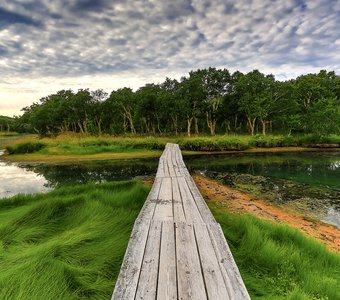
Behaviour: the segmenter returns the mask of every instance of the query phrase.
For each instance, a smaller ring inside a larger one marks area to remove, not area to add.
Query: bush
[[[38,152],[39,151],[47,146],[47,144],[40,142],[26,142],[24,143],[20,143],[15,145],[7,146],[6,147],[7,152],[10,154],[22,154]]]

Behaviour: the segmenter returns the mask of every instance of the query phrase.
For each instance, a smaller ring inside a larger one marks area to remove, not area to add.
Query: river
[[[322,151],[316,152],[265,153],[251,154],[238,153],[234,154],[193,156],[185,157],[185,161],[189,170],[221,181],[225,184],[239,189],[252,195],[280,205],[289,205],[299,212],[310,212],[314,216],[324,221],[335,225],[340,228],[340,151]],[[138,159],[102,161],[93,161],[74,164],[27,164],[9,163],[0,159],[0,198],[13,196],[19,193],[33,193],[46,192],[62,186],[93,182],[97,183],[109,181],[126,180],[155,175],[159,159]]]

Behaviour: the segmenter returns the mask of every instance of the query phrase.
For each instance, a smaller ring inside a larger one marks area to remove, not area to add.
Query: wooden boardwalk
[[[135,223],[116,285],[111,299],[196,299],[233,299],[237,300],[250,299],[219,224],[217,223],[197,188],[184,163],[181,153],[177,144],[167,144],[165,150],[160,158],[157,174],[151,191]]]

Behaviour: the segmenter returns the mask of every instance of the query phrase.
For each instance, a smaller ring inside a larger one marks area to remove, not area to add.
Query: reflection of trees
[[[98,183],[110,181],[129,180],[137,176],[143,176],[152,174],[156,172],[158,161],[151,159],[147,159],[143,160],[128,160],[117,162],[110,162],[110,161],[94,163],[82,163],[75,165],[66,164],[60,165],[25,166],[25,168],[35,172],[40,175],[46,178],[48,182],[45,186],[54,188],[66,185],[82,184],[92,182]]]

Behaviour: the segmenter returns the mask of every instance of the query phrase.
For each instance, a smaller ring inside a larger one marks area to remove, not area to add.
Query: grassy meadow
[[[229,212],[217,202],[209,201],[209,205],[216,219],[221,225],[249,293],[252,299],[280,300],[288,299],[292,300],[323,299],[340,299],[340,254],[331,252],[323,245],[317,241],[308,237],[299,231],[286,225],[276,224],[248,215],[233,214]]]
[[[58,189],[46,194],[18,196],[0,201],[0,299],[69,299],[110,299],[134,222],[148,194],[148,190],[141,182],[110,183],[97,185],[91,184]]]
[[[19,139],[7,145],[6,148],[8,154],[7,158],[11,160],[22,161],[56,161],[80,159],[98,159],[119,158],[146,157],[155,157],[160,155],[167,142],[171,142],[179,144],[184,153],[191,154],[195,152],[238,151],[247,150],[257,148],[284,147],[294,147],[333,146],[340,146],[340,136],[336,135],[323,136],[307,135],[295,136],[273,135],[257,135],[255,136],[243,135],[198,136],[189,138],[184,136],[174,137],[139,137],[83,136],[75,134],[67,134],[52,138],[38,138],[30,137]]]

